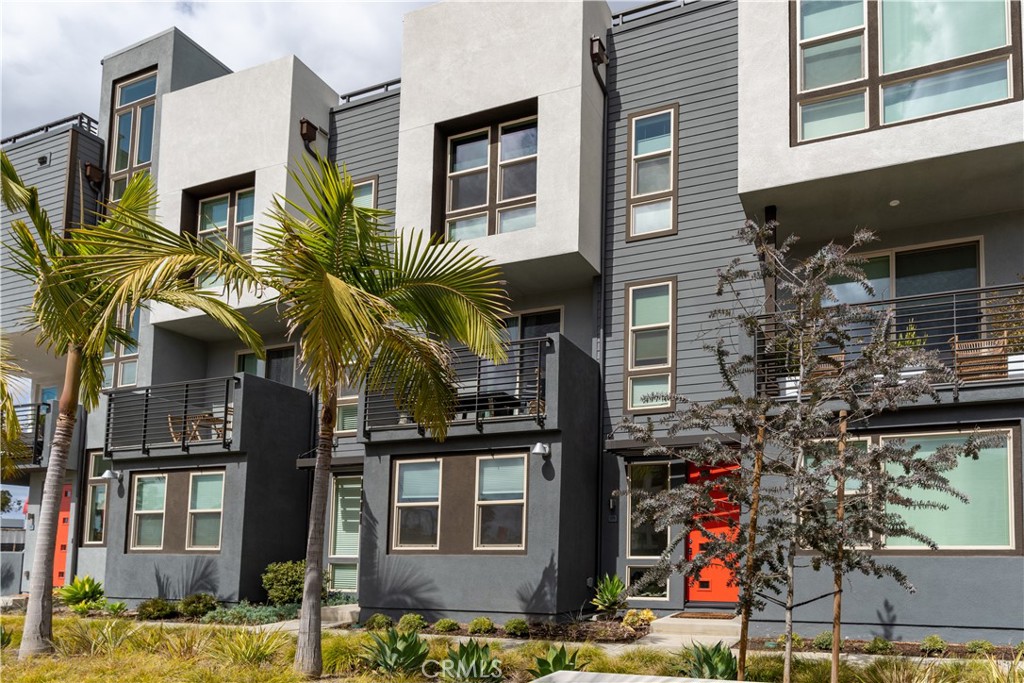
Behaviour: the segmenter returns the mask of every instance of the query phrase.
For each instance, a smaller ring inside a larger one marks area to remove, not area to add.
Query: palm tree
[[[7,246],[14,262],[12,271],[36,283],[28,324],[38,331],[37,344],[65,358],[65,375],[44,484],[30,584],[30,594],[20,651],[20,658],[52,651],[52,580],[57,521],[62,487],[79,401],[89,409],[97,403],[103,380],[102,356],[104,348],[116,342],[133,345],[135,341],[122,321],[129,321],[145,300],[165,302],[180,308],[196,307],[236,332],[249,347],[261,354],[262,341],[239,313],[210,293],[197,290],[188,273],[221,275],[236,290],[255,278],[253,269],[237,253],[162,229],[150,219],[156,208],[155,188],[147,173],[134,176],[120,200],[95,227],[83,228],[71,236],[55,232],[34,188],[25,187],[7,156],[1,155],[2,200],[10,212],[25,211],[33,230],[21,219],[11,222],[12,242]],[[169,250],[178,254],[177,260],[168,260],[160,273],[141,274],[131,290],[113,287],[104,268],[90,266],[92,258],[108,264]]]
[[[6,340],[0,340],[0,423],[0,480],[10,480],[18,475],[18,463],[32,455],[28,445],[21,439],[22,431],[16,411],[10,382],[11,378],[22,373],[22,369],[10,354],[10,347]]]
[[[322,669],[320,642],[320,601],[325,522],[339,382],[371,391],[393,391],[396,405],[441,441],[454,409],[455,391],[449,339],[466,345],[474,353],[496,361],[504,360],[502,316],[507,315],[507,298],[496,266],[459,243],[438,244],[386,230],[380,221],[386,212],[354,205],[352,178],[329,161],[319,158],[315,163],[307,160],[291,175],[303,195],[304,203],[278,198],[270,215],[272,223],[262,234],[269,247],[264,255],[267,284],[279,293],[273,300],[292,335],[297,335],[309,385],[319,399],[319,428],[311,499],[304,586],[295,668],[308,676],[319,676]]]

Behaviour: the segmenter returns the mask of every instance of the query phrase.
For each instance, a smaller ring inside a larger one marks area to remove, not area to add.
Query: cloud
[[[402,15],[426,3],[356,2],[13,2],[3,1],[0,35],[0,67],[2,71],[2,135],[10,135],[81,111],[95,117],[98,113],[101,58],[175,25],[229,67],[236,71],[294,53],[340,94],[400,76]]]

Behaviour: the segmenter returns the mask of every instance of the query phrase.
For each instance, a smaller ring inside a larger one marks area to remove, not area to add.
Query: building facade
[[[598,577],[615,572],[631,583],[663,555],[671,532],[631,523],[632,495],[715,473],[692,471],[684,459],[653,461],[617,428],[623,418],[662,418],[675,404],[643,400],[654,392],[711,400],[724,392],[715,360],[704,346],[720,338],[740,350],[752,343],[715,319],[717,271],[734,259],[753,259],[734,236],[745,218],[778,218],[781,236],[798,234],[801,253],[867,225],[881,237],[868,262],[879,305],[891,306],[957,373],[958,385],[939,388],[943,403],[915,406],[872,421],[857,439],[907,438],[928,450],[978,427],[996,437],[978,461],[964,463],[952,477],[973,502],[913,518],[939,545],[937,552],[892,540],[883,552],[916,583],[913,595],[888,582],[854,576],[845,590],[848,635],[911,639],[929,633],[1016,643],[1024,634],[1024,529],[1021,440],[1024,411],[1024,351],[1018,302],[1024,265],[1024,160],[1020,3],[1014,0],[961,3],[846,2],[744,3],[705,1],[661,3],[613,16],[604,3],[439,3],[406,15],[401,78],[340,96],[293,56],[235,73],[174,29],[104,59],[98,125],[66,124],[80,142],[72,148],[57,131],[37,131],[3,143],[28,183],[57,185],[47,210],[58,215],[76,191],[115,200],[131,174],[146,170],[156,178],[163,223],[206,239],[223,239],[259,261],[259,221],[275,195],[297,197],[286,168],[314,151],[347,168],[364,203],[393,212],[395,227],[467,242],[501,266],[512,302],[506,363],[497,365],[458,352],[459,402],[446,442],[433,442],[384,395],[341,391],[324,565],[333,589],[354,592],[366,612],[557,619],[585,607]],[[228,601],[262,598],[258,578],[268,562],[303,557],[315,414],[293,343],[254,293],[234,302],[266,338],[267,361],[260,361],[201,314],[154,305],[139,316],[137,348],[113,348],[108,360],[110,388],[83,424],[69,474],[66,573],[101,577],[111,599],[171,598],[202,590]],[[692,582],[675,576],[630,601],[660,611],[732,609],[737,591],[724,572],[708,572]],[[3,332],[23,335],[16,350],[32,374],[36,414],[51,410],[60,364],[35,350],[12,316],[32,293],[5,274]],[[831,576],[801,568],[798,600],[830,591]],[[832,611],[820,602],[800,609],[797,630],[824,630]],[[68,146],[51,182],[31,174],[43,151]],[[779,632],[782,613],[770,607],[754,623],[760,633]],[[696,433],[660,436],[679,450],[708,435]],[[103,171],[98,184],[74,182],[86,163]],[[45,416],[32,419],[41,454],[47,450]],[[965,24],[976,28],[961,40],[946,29]],[[948,590],[971,577],[971,591]]]

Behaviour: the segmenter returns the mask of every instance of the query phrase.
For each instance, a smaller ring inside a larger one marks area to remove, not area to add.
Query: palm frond
[[[8,480],[17,476],[19,461],[31,456],[31,451],[22,439],[22,430],[15,407],[13,393],[9,383],[12,377],[22,374],[24,371],[11,355],[10,347],[6,340],[0,340],[0,422],[0,478]]]

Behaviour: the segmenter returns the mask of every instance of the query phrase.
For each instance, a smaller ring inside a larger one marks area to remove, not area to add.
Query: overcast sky
[[[402,14],[429,2],[63,2],[0,0],[0,65],[2,80],[0,115],[3,137],[80,112],[97,117],[101,58],[175,25],[235,71],[291,54],[298,56],[340,94],[400,76]],[[615,12],[639,3],[619,0],[611,3]]]

